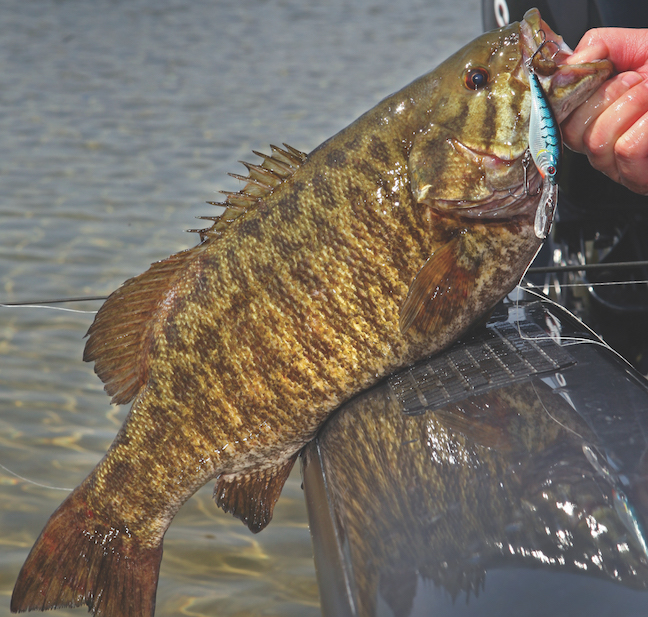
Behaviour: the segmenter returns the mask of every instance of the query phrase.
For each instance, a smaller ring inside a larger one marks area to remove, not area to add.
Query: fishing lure
[[[534,58],[540,53],[546,42],[544,39],[534,54],[526,63],[531,94],[531,109],[529,123],[529,148],[531,156],[543,179],[547,179],[552,185],[557,184],[561,167],[562,145],[562,138],[559,126],[533,65]]]
[[[536,212],[534,223],[534,232],[537,237],[544,240],[547,236],[553,219],[553,215],[557,203],[558,185],[554,183],[546,176],[543,182],[542,193]]]
[[[543,36],[543,41],[525,65],[527,70],[531,94],[531,109],[529,123],[529,149],[531,157],[543,179],[542,195],[536,213],[534,224],[534,230],[537,237],[543,239],[547,236],[552,220],[554,210],[557,203],[557,184],[561,166],[562,146],[562,138],[559,125],[533,66],[534,59],[540,53],[546,42],[544,32],[540,30]]]

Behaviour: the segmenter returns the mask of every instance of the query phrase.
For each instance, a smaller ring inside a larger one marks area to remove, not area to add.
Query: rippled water
[[[255,160],[250,150],[267,150],[267,144],[286,142],[307,152],[388,94],[425,72],[480,32],[479,3],[474,0],[332,1],[205,1],[137,0],[90,3],[79,0],[5,0],[1,5],[0,34],[0,302],[106,294],[156,260],[197,243],[197,236],[182,231],[197,225],[194,217],[214,213],[207,200],[218,199],[217,190],[240,188],[226,173],[244,171],[237,159]],[[0,310],[0,463],[22,476],[50,486],[74,487],[102,456],[124,418],[126,408],[112,408],[90,366],[82,362],[83,337],[93,315],[24,308]],[[319,615],[319,600],[298,470],[288,482],[269,528],[255,537],[240,522],[216,509],[207,486],[185,505],[167,533],[158,594],[158,615]],[[7,615],[11,588],[29,548],[65,493],[25,482],[0,469],[0,617]],[[73,307],[95,311],[98,303],[85,303]],[[86,614],[82,609],[57,614]]]

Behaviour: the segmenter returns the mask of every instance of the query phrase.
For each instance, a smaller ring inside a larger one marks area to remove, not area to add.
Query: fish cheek
[[[409,157],[410,186],[416,202],[429,204],[435,200],[448,200],[452,201],[465,200],[473,201],[487,198],[492,193],[485,180],[484,168],[479,158],[453,138],[444,127],[433,125],[426,131],[416,136]]]

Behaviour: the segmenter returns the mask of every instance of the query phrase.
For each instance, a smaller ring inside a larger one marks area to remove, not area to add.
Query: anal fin
[[[257,533],[266,527],[272,518],[274,508],[297,457],[298,452],[287,461],[277,466],[247,473],[243,475],[223,475],[218,479],[214,492],[214,497],[218,506],[226,512],[231,513],[245,523],[253,533]]]

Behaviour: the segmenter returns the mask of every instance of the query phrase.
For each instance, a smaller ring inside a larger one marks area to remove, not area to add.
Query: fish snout
[[[520,27],[520,32],[523,61],[531,63],[546,93],[557,121],[560,124],[570,113],[590,96],[605,81],[609,78],[613,71],[612,63],[606,59],[580,64],[567,64],[567,60],[573,53],[560,35],[556,34],[542,18],[539,11],[534,8],[526,12]]]

